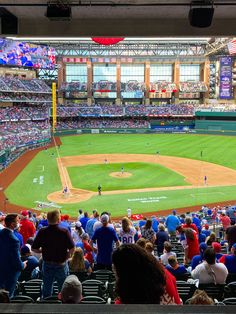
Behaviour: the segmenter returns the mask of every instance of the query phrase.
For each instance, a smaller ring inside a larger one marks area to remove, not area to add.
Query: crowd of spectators
[[[13,105],[15,106],[4,107],[0,107],[0,122],[3,121],[10,121],[31,120],[38,120],[36,119],[44,120],[49,118],[49,110],[47,106],[30,106],[30,105],[26,107],[25,106]]]
[[[158,82],[154,82],[150,83],[150,89],[151,91],[154,90],[157,92],[172,92],[177,90],[176,85],[177,84],[165,81],[156,81]]]
[[[131,128],[129,129],[136,128],[148,128],[150,127],[150,123],[146,120],[137,118],[105,118],[101,118],[81,119],[72,118],[70,119],[64,119],[58,120],[57,125],[57,130],[70,129],[102,128]]]
[[[64,92],[74,92],[78,91],[83,92],[87,91],[87,83],[85,82],[76,81],[74,82],[63,82],[61,85],[60,90]]]
[[[112,91],[117,91],[117,86],[116,82],[108,81],[104,80],[104,81],[93,82],[92,85],[92,90],[95,91],[103,90]]]
[[[16,92],[12,93],[0,92],[0,102],[15,102],[34,103],[51,103],[52,101],[51,96],[49,95],[35,94]]]
[[[109,270],[114,272],[115,288],[116,293],[115,304],[182,304],[181,294],[178,290],[178,278],[185,276],[191,284],[207,288],[203,285],[225,285],[228,277],[236,274],[236,211],[231,207],[218,207],[210,208],[203,206],[201,211],[193,214],[189,213],[178,215],[175,210],[167,216],[145,218],[141,215],[131,215],[131,209],[127,210],[128,216],[119,221],[112,221],[111,214],[107,212],[98,213],[95,209],[91,214],[80,209],[76,221],[70,221],[69,215],[60,215],[58,210],[49,211],[47,215],[42,212],[38,216],[29,211],[23,210],[20,215],[14,214],[5,215],[0,212],[0,245],[5,254],[0,254],[0,288],[8,291],[10,299],[14,297],[17,281],[42,278],[43,284],[41,299],[49,297],[53,294],[54,281],[57,281],[59,293],[58,298],[64,303],[79,303],[83,297],[83,286],[78,279],[82,274],[88,279],[97,270]],[[204,293],[199,291],[192,295],[194,304],[203,304],[200,297],[196,302],[196,293]],[[205,294],[205,304],[214,304],[214,301]],[[210,238],[214,238],[214,242],[208,242]],[[226,216],[228,221],[226,225]]]
[[[192,93],[199,92],[205,92],[207,91],[207,87],[205,82],[199,81],[194,82],[196,81],[191,82],[187,81],[188,82],[182,82],[179,84],[179,88],[180,92],[184,92],[188,93],[188,92]]]
[[[3,92],[11,92],[9,91],[18,92],[25,92],[30,93],[28,92],[35,93],[51,93],[51,89],[43,80],[35,79],[24,79],[16,77],[6,76],[7,77],[1,76],[0,79],[0,91]]]

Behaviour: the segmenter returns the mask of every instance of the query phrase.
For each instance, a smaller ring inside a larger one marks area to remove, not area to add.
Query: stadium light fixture
[[[71,7],[68,1],[64,0],[58,0],[54,1],[49,1],[47,4],[46,16],[49,20],[54,21],[70,21],[72,17],[72,12]]]
[[[214,4],[213,0],[200,0],[196,1],[192,1],[189,13],[189,19],[190,25],[194,27],[205,28],[210,27],[213,19],[214,11]]]

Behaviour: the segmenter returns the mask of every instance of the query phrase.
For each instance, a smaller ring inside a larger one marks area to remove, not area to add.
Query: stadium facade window
[[[106,81],[115,82],[117,81],[116,76],[116,64],[94,64],[93,67],[93,82]]]
[[[66,64],[66,82],[71,83],[69,82],[74,82],[78,81],[82,82],[87,83],[87,64]]]
[[[180,67],[180,82],[195,81],[200,81],[200,64],[181,64]]]
[[[121,64],[121,82],[127,83],[128,81],[132,81],[134,80],[140,82],[144,82],[144,64]]]
[[[161,81],[171,82],[173,81],[172,76],[172,71],[173,69],[172,64],[151,64],[150,67],[150,82],[154,82]]]

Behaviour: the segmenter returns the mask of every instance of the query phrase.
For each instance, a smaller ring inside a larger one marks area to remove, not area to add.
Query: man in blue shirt
[[[112,270],[112,259],[113,243],[115,242],[117,248],[119,245],[119,241],[116,233],[114,229],[110,227],[108,227],[109,217],[109,216],[105,214],[101,216],[101,219],[102,227],[99,228],[95,230],[94,234],[90,242],[91,247],[96,240],[97,248],[97,262],[96,269],[105,269]]]
[[[79,221],[81,222],[82,226],[83,229],[86,230],[86,226],[88,221],[89,221],[88,212],[84,212],[84,216],[82,218],[81,217]]]
[[[174,276],[180,274],[186,274],[187,272],[187,270],[184,265],[178,264],[177,258],[174,256],[170,256],[168,259],[168,265],[166,267],[167,270],[171,272],[170,273],[174,275]]]
[[[231,253],[232,254],[227,255],[223,255],[219,260],[219,262],[224,264],[227,268],[229,273],[236,273],[236,242],[233,246],[232,244]]]
[[[88,220],[86,226],[86,230],[85,228],[86,233],[88,233],[90,238],[92,238],[92,237],[94,233],[93,227],[96,221],[97,222],[99,219],[99,215],[97,211],[95,210],[93,213],[93,217]]]
[[[170,235],[176,235],[176,228],[180,225],[180,221],[177,216],[175,210],[173,210],[173,214],[168,216],[166,220],[166,226]]]

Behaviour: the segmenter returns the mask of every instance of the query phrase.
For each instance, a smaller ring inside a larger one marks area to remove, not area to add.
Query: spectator
[[[85,231],[86,229],[86,233],[88,233],[90,238],[92,238],[92,237],[94,233],[93,227],[96,221],[97,222],[99,219],[99,214],[96,209],[95,211],[94,209],[92,218],[90,218],[87,222],[86,227]]]
[[[180,301],[173,276],[165,270],[162,267],[154,257],[136,244],[128,244],[120,246],[117,250],[115,250],[112,256],[112,260],[116,277],[116,289],[118,296],[118,298],[115,303],[132,304],[180,304]]]
[[[179,274],[183,274],[187,273],[187,270],[184,265],[179,264],[177,260],[176,256],[172,256],[174,255],[170,256],[169,256],[168,260],[168,264],[166,265],[166,269],[173,275],[175,276]]]
[[[64,228],[68,230],[70,234],[71,232],[71,227],[69,221],[69,217],[70,219],[69,215],[65,214],[67,215],[61,215],[61,222],[59,223],[59,227],[62,228]]]
[[[198,226],[198,230],[199,234],[198,232],[198,238],[199,244],[206,241],[206,236],[203,232],[202,234],[201,225],[199,228]]]
[[[145,239],[141,237],[141,238],[138,239],[136,243],[137,245],[144,249],[146,248],[146,243],[147,243],[146,239]]]
[[[172,247],[171,243],[167,241],[165,242],[164,243],[164,249],[163,253],[165,253],[160,256],[160,259],[163,265],[167,265],[168,263],[168,259],[171,255],[172,256],[176,257],[176,253],[171,251]]]
[[[200,243],[199,247],[200,255],[197,255],[193,256],[192,260],[191,261],[191,268],[193,271],[196,267],[196,266],[203,262],[203,257],[204,253],[207,248],[207,246],[205,242],[201,243]]]
[[[232,245],[236,243],[236,225],[234,225],[232,226],[227,228],[225,237],[228,242],[229,246],[229,250],[231,249]]]
[[[222,248],[220,243],[216,242],[212,242],[212,244],[211,244],[214,250],[216,255],[216,259],[219,260],[223,255],[221,252],[221,250]]]
[[[194,212],[192,215],[192,220],[193,224],[195,224],[197,228],[201,227],[201,221],[198,216],[198,214],[197,216]]]
[[[169,241],[169,236],[167,232],[165,230],[165,226],[163,224],[159,224],[158,228],[158,232],[156,234],[156,240],[155,242],[157,246],[157,250],[159,255],[163,253],[164,247],[164,243],[165,241]]]
[[[28,218],[28,212],[27,210],[23,210],[21,213],[22,217],[20,224],[20,231],[19,231],[23,237],[23,242],[25,245],[29,237],[34,237],[36,230],[34,225]]]
[[[102,222],[98,220],[94,223],[93,228],[94,233],[95,231],[95,230],[103,226]],[[107,212],[102,212],[101,216],[103,215],[107,215],[109,219],[108,226],[109,227],[113,228],[114,230],[114,226],[111,222],[110,214]]]
[[[80,248],[76,248],[74,251],[72,256],[70,260],[69,258],[69,268],[70,272],[84,272],[91,273],[92,271],[89,261],[84,258],[84,254],[82,249]]]
[[[43,273],[43,298],[47,297],[52,295],[53,282],[57,279],[59,292],[61,289],[64,281],[68,274],[68,269],[67,258],[73,253],[74,249],[74,243],[71,236],[67,230],[58,226],[60,221],[60,214],[58,210],[48,212],[47,217],[49,225],[50,226],[40,229],[34,241],[31,249],[37,253],[42,253],[43,263],[42,269]]]
[[[149,242],[147,242],[145,248],[148,253],[152,255],[158,260],[159,260],[159,257],[157,256],[155,256],[154,251],[154,247],[153,243]]]
[[[211,232],[209,229],[209,225],[207,224],[206,224],[204,226],[205,229],[202,230],[202,233],[206,235],[206,237],[210,236]]]
[[[219,260],[219,262],[224,264],[227,268],[229,273],[236,273],[236,242],[231,248],[231,254],[225,255],[222,256]]]
[[[176,210],[173,210],[172,215],[169,215],[166,220],[166,226],[170,235],[176,235],[176,228],[180,225],[180,221],[177,216]]]
[[[226,231],[229,226],[230,228],[231,223],[231,219],[223,212],[222,211],[220,218],[220,220],[222,224],[223,230]]]
[[[115,242],[117,248],[119,245],[119,241],[116,233],[114,229],[108,226],[109,220],[109,216],[105,214],[100,217],[102,218],[101,219],[102,227],[95,230],[95,231],[90,243],[92,247],[94,241],[96,241],[97,245],[97,263],[96,268],[99,269],[106,269],[111,270],[111,266],[112,262],[111,257],[113,249],[113,243]]]
[[[85,231],[86,230],[86,226],[88,221],[89,221],[90,218],[88,216],[88,212],[84,212],[84,216],[81,218],[80,219],[81,225],[82,223],[82,227]]]
[[[20,258],[20,247],[19,240],[15,236],[13,232],[16,227],[17,227],[18,223],[18,214],[10,214],[5,217],[5,228],[0,231],[0,245],[1,249],[0,262],[0,288],[9,291],[9,297],[11,298],[13,297],[17,281],[20,275],[21,270],[23,270],[27,265],[27,261],[22,262]]]
[[[152,227],[156,234],[158,232],[158,228],[159,222],[156,216],[152,216]]]
[[[118,234],[122,244],[125,244],[130,243],[130,244],[135,242],[134,239],[134,237],[136,233],[136,231],[134,227],[132,227],[132,224],[130,220],[126,217],[125,216],[122,220],[122,226]]]
[[[78,276],[72,275],[71,275],[67,277],[64,282],[62,288],[59,298],[61,299],[62,303],[71,304],[76,304],[80,303],[82,296],[82,287],[81,283],[77,277]]]
[[[82,235],[85,233],[83,227],[82,229],[82,225],[80,221],[77,221],[75,224],[75,229],[72,233],[72,238],[75,244],[77,245],[77,244],[82,242]]]
[[[228,274],[228,271],[225,265],[221,263],[216,263],[216,258],[215,253],[213,248],[207,248],[204,253],[204,260],[205,261],[200,264],[191,272],[191,276],[195,279],[199,279],[199,283],[202,284],[212,283],[217,284],[225,284],[226,279]]]
[[[204,290],[201,290],[197,289],[195,291],[188,304],[195,305],[213,305],[215,304],[213,300],[207,294]]]
[[[197,233],[191,228],[188,228],[184,229],[186,240],[186,246],[184,247],[185,255],[185,260],[186,264],[189,264],[194,256],[199,254],[199,247]]]
[[[192,219],[189,217],[188,216],[185,220],[185,224],[182,226],[185,230],[185,228],[189,228],[193,229],[198,235],[198,230],[197,226],[193,223],[192,224]]]
[[[206,239],[206,244],[209,246],[211,246],[213,242],[217,242],[216,236],[214,232],[212,232]]]
[[[26,281],[31,279],[31,275],[33,270],[37,267],[39,266],[39,262],[37,258],[36,257],[31,255],[31,252],[29,246],[30,246],[29,244],[24,246],[23,246],[20,251],[21,253],[21,258],[22,262],[27,261],[27,265],[25,269],[24,270],[23,269],[19,278],[19,281],[23,281],[24,280]]]
[[[19,234],[20,224],[18,224],[14,231],[14,234],[18,239],[20,243],[20,248],[24,245],[23,240],[23,236],[21,234],[20,232]]]
[[[0,231],[5,227],[4,224],[5,215],[1,212],[0,213]]]
[[[91,265],[93,264],[95,257],[95,253],[94,255],[93,250],[90,244],[89,243],[89,235],[86,233],[85,232],[82,236],[82,241],[83,242],[77,243],[76,247],[80,247],[83,251],[85,259],[87,259]]]
[[[152,227],[152,220],[148,219],[146,222],[146,223],[141,229],[141,236],[147,240],[153,243],[154,243],[156,238],[155,233]]]

